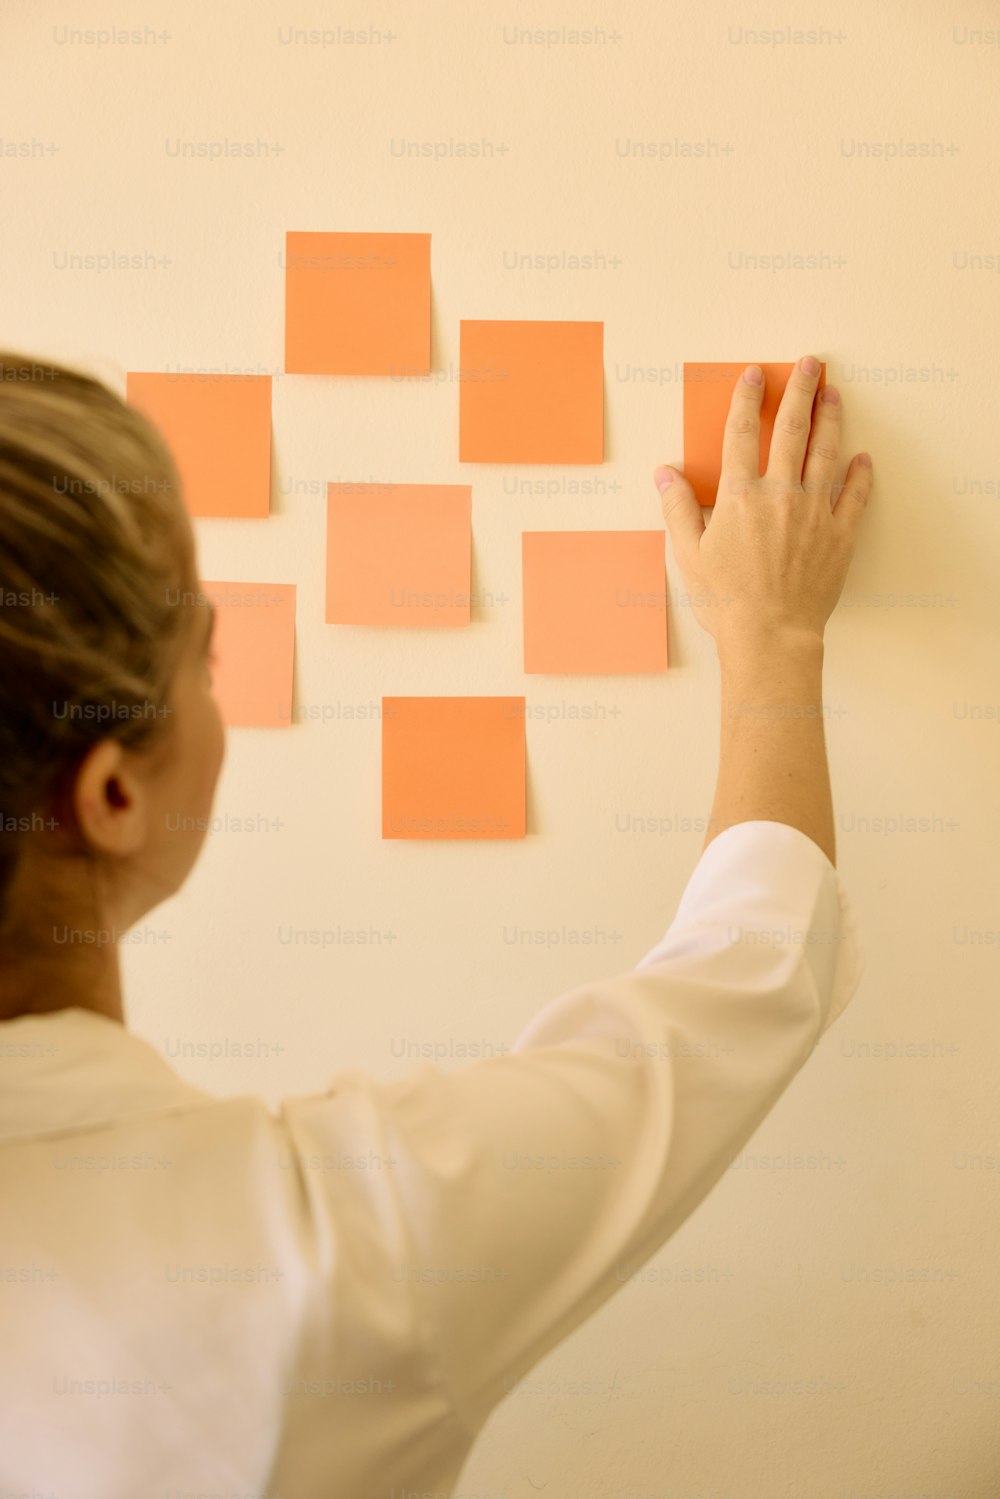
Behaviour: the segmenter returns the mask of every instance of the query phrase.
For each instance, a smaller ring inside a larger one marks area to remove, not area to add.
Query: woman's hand
[[[653,475],[661,494],[664,517],[695,617],[715,639],[721,657],[786,638],[823,637],[824,627],[840,596],[872,484],[873,472],[868,454],[854,455],[839,493],[836,486],[842,410],[838,391],[826,385],[814,407],[820,364],[808,355],[791,372],[777,413],[765,476],[759,476],[760,416],[764,385],[760,368],[752,364],[736,382],[724,436],[721,477],[716,504],[708,525],[690,484],[676,468],[658,468]]]

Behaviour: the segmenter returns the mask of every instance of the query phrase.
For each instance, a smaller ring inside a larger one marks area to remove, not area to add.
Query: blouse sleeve
[[[704,850],[663,939],[630,971],[579,986],[547,1003],[518,1034],[511,1052],[448,1072],[429,1064],[402,1080],[379,1083],[361,1073],[343,1074],[340,1118],[351,1095],[393,1164],[370,1190],[369,1244],[388,1237],[408,1264],[409,1285],[430,1356],[460,1418],[472,1433],[530,1368],[622,1286],[624,1262],[634,1270],[650,1258],[700,1203],[785,1089],[857,988],[863,959],[856,922],[838,872],[813,840],[789,825],[760,820],[733,825]],[[300,1112],[296,1129],[305,1144],[332,1143],[318,1100],[307,1118]]]

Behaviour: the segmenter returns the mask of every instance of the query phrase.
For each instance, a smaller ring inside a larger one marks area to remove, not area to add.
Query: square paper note
[[[525,699],[521,697],[383,697],[382,702],[382,835],[384,839],[504,839],[525,837]]]
[[[764,375],[765,387],[761,413],[759,472],[765,471],[777,409],[795,363],[765,363],[749,360],[744,363],[685,363],[683,404],[684,472],[702,506],[714,506],[721,476],[723,438],[735,384],[748,363],[759,362]],[[817,390],[825,385],[826,366],[822,363]]]
[[[292,717],[295,609],[295,585],[253,583],[203,582],[201,588],[215,606],[216,618],[212,652],[216,659],[213,675],[215,693],[225,724],[233,726],[289,727]]]
[[[558,321],[460,321],[460,461],[500,463],[572,463],[595,464],[603,462],[603,322]]]
[[[159,428],[175,458],[182,483],[184,499],[189,514],[195,517],[267,517],[270,507],[271,377],[263,375],[181,374],[130,372],[127,376],[127,399]]]
[[[667,629],[664,531],[543,531],[522,533],[524,670],[529,673],[592,674],[663,672],[667,667]]]
[[[471,525],[471,486],[331,483],[328,487],[326,622],[369,625],[460,626],[470,623]]]
[[[422,233],[290,232],[286,234],[285,319],[285,368],[287,372],[320,374],[381,375],[421,375],[430,373],[430,234]]]

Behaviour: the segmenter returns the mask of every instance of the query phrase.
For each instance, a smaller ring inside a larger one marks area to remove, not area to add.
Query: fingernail
[[[817,375],[820,370],[820,362],[813,356],[806,356],[800,360],[800,367],[803,372],[811,376]]]
[[[660,493],[673,482],[675,477],[673,470],[667,467],[656,470],[654,473],[654,481]]]
[[[872,466],[872,461],[870,456],[866,451],[857,456],[858,465],[871,468]]]
[[[758,385],[762,383],[763,377],[761,368],[757,365],[750,365],[744,372],[744,378],[746,382],[754,385]]]
[[[825,385],[820,393],[819,400],[824,403],[834,404],[838,404],[840,400],[839,391],[834,387]]]

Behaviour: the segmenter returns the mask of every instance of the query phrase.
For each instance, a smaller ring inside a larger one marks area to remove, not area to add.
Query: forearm
[[[745,638],[731,647],[720,648],[721,694],[721,732],[718,782],[704,847],[731,824],[753,820],[771,820],[795,826],[811,838],[835,864],[835,838],[832,801],[825,743],[822,697],[823,640],[806,632],[798,635],[757,641]]]

